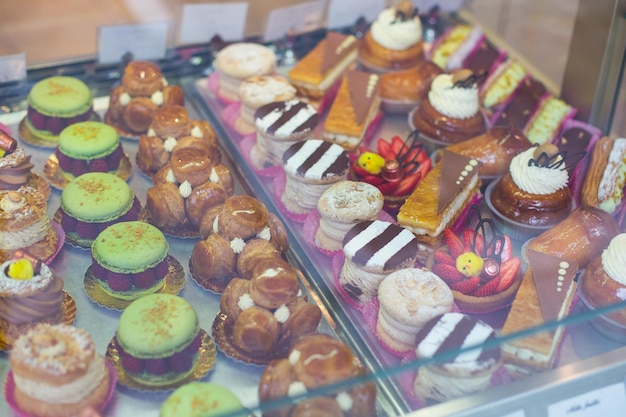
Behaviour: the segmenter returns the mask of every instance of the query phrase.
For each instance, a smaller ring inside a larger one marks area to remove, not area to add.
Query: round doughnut
[[[201,282],[205,282],[209,280],[230,277],[234,271],[235,263],[235,254],[230,246],[230,242],[223,237],[217,234],[212,234],[207,239],[197,242],[194,246],[189,263],[190,271],[193,277]]]
[[[150,97],[153,93],[162,89],[163,85],[163,77],[161,71],[157,65],[151,62],[143,61],[132,61],[125,68],[121,83],[127,93],[133,96],[139,96]]]
[[[235,321],[243,310],[239,306],[240,297],[249,293],[249,281],[241,278],[232,278],[224,290],[220,299],[220,309],[227,317],[229,321],[234,323]]]
[[[263,308],[253,306],[242,311],[235,322],[233,328],[233,340],[236,345],[243,350],[251,354],[255,354],[264,355],[270,353],[277,343],[280,333],[280,325],[273,313]]]
[[[163,142],[160,138],[153,136],[142,135],[139,140],[138,145],[138,149],[136,159],[137,164],[141,170],[149,175],[155,173],[169,162],[170,154],[163,148]]]
[[[266,258],[274,258],[281,259],[281,253],[267,240],[259,238],[253,238],[246,242],[243,250],[239,254],[237,258],[237,271],[240,277],[246,279],[252,279],[252,271],[259,259]]]
[[[230,196],[232,196],[234,191],[234,184],[231,172],[225,165],[219,163],[213,167],[211,174],[211,178],[215,177],[217,179],[214,182],[218,183],[226,192]],[[216,162],[218,160],[212,159]]]
[[[146,97],[134,97],[130,101],[124,109],[122,119],[131,132],[141,133],[146,131],[152,121],[153,115],[157,105],[152,102],[150,98]]]
[[[150,128],[154,130],[155,134],[164,140],[170,137],[177,138],[187,135],[190,132],[191,124],[188,112],[182,105],[164,105],[155,110]]]
[[[185,205],[187,216],[192,224],[197,228],[200,224],[201,220],[206,211],[212,207],[223,204],[228,196],[224,190],[218,185],[213,183],[207,182],[193,188],[190,196],[185,201]]]
[[[326,334],[318,333],[303,336],[297,339],[292,346],[292,352],[297,350],[300,354],[293,365],[296,378],[303,383],[308,389],[312,389],[350,378],[359,375],[359,369],[355,363],[355,357],[351,350],[343,343]]]
[[[164,87],[162,91],[163,93],[163,104],[168,105],[180,105],[180,106],[184,105],[184,94],[182,88],[178,85],[169,85]]]
[[[181,184],[187,180],[193,188],[208,181],[211,173],[212,165],[213,165],[206,152],[199,149],[191,148],[179,148],[173,150],[171,155],[170,162],[171,168],[176,179]]]
[[[240,238],[245,240],[256,235],[264,229],[267,225],[268,211],[265,205],[258,200],[249,196],[240,195],[230,197],[225,201],[223,209],[218,218],[218,232],[228,239]]]
[[[285,226],[281,220],[273,213],[269,211],[268,216],[268,225],[270,229],[271,239],[271,243],[281,252],[285,252],[289,250],[289,242],[288,237]]]
[[[204,214],[201,219],[199,226],[199,230],[201,239],[205,239],[209,236],[214,233],[214,223],[215,219],[222,210],[224,204],[220,204],[210,208]]]
[[[296,271],[289,263],[279,258],[263,258],[258,260],[257,265],[253,268],[250,289],[250,294],[256,305],[270,309],[275,309],[292,301],[296,298],[300,290],[298,281]]]
[[[151,221],[157,228],[173,229],[180,225],[185,219],[185,211],[184,200],[180,194],[178,187],[175,184],[166,182],[152,187],[148,189],[146,199],[146,208],[150,215]]]
[[[216,161],[211,154],[211,149],[208,143],[204,139],[191,136],[183,136],[177,140],[177,142],[173,149],[180,148],[196,148],[207,153],[212,161]]]

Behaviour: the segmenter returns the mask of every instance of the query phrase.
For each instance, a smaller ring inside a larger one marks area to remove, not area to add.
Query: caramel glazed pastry
[[[224,203],[206,211],[201,221],[200,230],[201,240],[194,246],[189,263],[190,274],[204,288],[221,293],[233,277],[249,277],[251,269],[262,259],[284,253],[289,247],[285,226],[273,213],[269,212],[262,202],[252,197],[243,195],[229,197]]]
[[[148,176],[152,176],[170,161],[171,154],[175,147],[190,147],[205,148],[214,164],[221,160],[221,154],[214,129],[207,121],[190,119],[188,112],[182,105],[165,105],[154,111],[154,118],[146,134],[140,137],[136,159],[138,167]]]
[[[0,329],[0,340],[10,346],[22,334],[39,323],[50,323],[55,324],[62,321],[62,304],[64,297],[63,288],[64,282],[46,265],[38,261],[32,262],[27,259],[22,258],[15,260],[8,261],[0,265]],[[29,269],[33,273],[25,273]],[[24,267],[25,262],[30,268]]]
[[[126,66],[120,84],[111,91],[108,111],[105,116],[105,122],[116,128],[121,135],[139,135],[145,133],[152,121],[155,110],[161,106],[173,104],[184,105],[184,97],[182,89],[177,85],[169,85],[158,66],[154,63],[143,61],[133,61]]]
[[[17,140],[10,136],[5,132],[0,129],[0,190],[15,190],[23,186],[28,186],[36,188],[45,193],[46,200],[49,195],[49,188],[42,178],[31,171],[34,165],[31,161],[31,156],[26,154],[23,148],[18,146]]]
[[[57,417],[78,416],[85,408],[100,409],[104,405],[110,388],[110,379],[104,357],[97,353],[92,338],[85,330],[66,325],[55,325],[41,324],[19,338],[13,347],[9,358],[15,382],[15,401],[22,412],[39,417]]]
[[[0,262],[7,261],[17,249],[23,249],[39,259],[47,260],[55,253],[58,243],[58,237],[53,229],[47,213],[47,197],[32,187],[21,187],[17,190],[0,190]]]
[[[352,351],[343,343],[326,334],[319,333],[300,337],[294,343],[287,358],[271,362],[264,371],[259,382],[259,397],[261,404],[289,396],[300,395],[312,390],[364,375],[365,371]],[[307,399],[295,404],[269,410],[262,415],[265,417],[300,417],[318,415],[337,417],[376,417],[376,387],[374,383],[369,382],[350,387],[346,389]]]
[[[147,190],[146,205],[150,222],[158,228],[167,233],[179,236],[187,234],[197,235],[202,217],[210,208],[223,203],[232,194],[234,189],[233,180],[229,169],[218,160],[213,160],[209,148],[202,143],[195,143],[199,146],[184,146],[185,141],[181,139],[171,152],[170,162],[163,166],[153,177],[153,186]]]

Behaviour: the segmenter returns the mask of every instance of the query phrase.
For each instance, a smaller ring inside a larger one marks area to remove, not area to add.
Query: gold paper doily
[[[161,227],[156,226],[152,221],[150,213],[146,209],[146,218],[144,220],[158,228],[165,234],[173,237],[182,238],[200,238],[200,233],[198,228],[194,226],[189,222],[185,224],[173,229]]]
[[[25,116],[19,124],[18,129],[19,134],[21,138],[26,142],[34,146],[45,148],[56,148],[58,145],[58,140],[47,140],[39,137],[32,133],[27,126],[25,121],[27,116]],[[100,116],[94,111],[92,111],[92,116],[89,121],[101,121]]]
[[[200,328],[201,342],[201,347],[199,348],[198,357],[190,374],[180,380],[174,381],[160,385],[149,385],[136,380],[130,377],[121,364],[121,358],[113,340],[108,344],[105,356],[117,370],[118,378],[118,383],[128,388],[143,391],[164,391],[173,390],[188,383],[193,382],[204,377],[213,368],[216,358],[216,350],[215,345],[209,334]]]
[[[63,324],[72,325],[76,317],[76,304],[74,300],[69,293],[64,290],[63,289],[64,297],[61,303],[61,319],[57,324]],[[6,351],[11,350],[12,344],[3,337],[2,332],[0,332],[0,350]],[[27,324],[25,330],[26,331],[38,323],[32,324]],[[45,320],[41,322],[50,322]]]
[[[128,300],[116,298],[104,291],[95,278],[91,271],[91,265],[85,273],[84,284],[84,289],[91,300],[97,304],[110,309],[122,311],[134,300]],[[166,275],[164,285],[155,293],[162,293],[176,295],[182,290],[185,282],[185,272],[181,264],[173,256],[168,255],[167,259],[168,265],[168,272]]]
[[[65,242],[77,248],[91,250],[91,246],[93,242],[93,239],[88,239],[80,238],[76,232],[69,232],[65,231]],[[54,212],[53,221],[60,225],[61,225],[62,215],[62,211],[60,207]],[[146,221],[146,213],[142,207],[138,216],[138,221]]]
[[[276,346],[269,355],[264,356],[257,354],[251,354],[240,349],[235,345],[232,338],[233,332],[233,326],[228,320],[228,316],[220,311],[214,320],[212,327],[212,334],[218,347],[225,354],[233,359],[249,364],[266,366],[272,360],[287,358],[290,346],[289,340],[279,340]]]
[[[66,176],[63,171],[59,166],[58,160],[54,152],[46,161],[43,171],[44,175],[51,185],[60,190],[64,189],[73,178],[73,176]],[[127,180],[130,176],[132,172],[132,164],[128,155],[124,154],[120,161],[119,169],[114,174],[124,180]]]

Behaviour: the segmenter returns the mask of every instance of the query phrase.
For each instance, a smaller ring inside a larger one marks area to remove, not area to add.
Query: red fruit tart
[[[448,227],[444,232],[445,245],[436,250],[429,260],[429,268],[450,286],[456,303],[460,310],[467,313],[484,313],[497,310],[510,305],[521,282],[521,260],[513,256],[511,240],[508,236],[497,234],[495,226],[490,218],[481,218],[478,206],[472,205],[462,235],[458,236]],[[472,221],[472,212],[478,216],[477,222]]]
[[[363,148],[351,165],[352,175],[355,179],[374,185],[380,190],[384,197],[384,208],[389,212],[397,212],[406,199],[411,193],[419,182],[430,170],[432,165],[431,160],[422,146],[416,139],[418,131],[413,131],[405,141],[398,136],[392,137],[390,141],[379,139],[377,143],[377,151],[373,152]]]

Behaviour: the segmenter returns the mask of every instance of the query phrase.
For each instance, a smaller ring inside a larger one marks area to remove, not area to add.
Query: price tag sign
[[[386,4],[385,0],[330,0],[327,15],[327,26],[330,28],[339,28],[353,25],[359,17],[363,17],[368,22],[375,20],[379,13],[385,8]]]
[[[24,80],[26,77],[26,57],[25,52],[11,55],[0,56],[0,83]]]
[[[232,41],[243,39],[248,8],[248,2],[242,2],[239,3],[185,4],[183,7],[179,40],[179,44],[207,43],[217,34],[225,41]]]
[[[325,0],[314,1],[281,8],[275,9],[270,12],[268,17],[264,34],[265,41],[274,41],[284,36],[289,33],[294,34],[303,33],[315,30],[322,26],[322,18],[325,5]]]
[[[623,417],[626,413],[626,386],[623,382],[598,389],[564,400],[555,403],[548,406],[548,417]]]
[[[166,55],[168,44],[169,22],[157,22],[155,23],[129,24],[127,25],[109,25],[99,27],[98,40],[98,61],[101,63],[108,63],[119,62],[126,53],[131,52],[134,60],[156,60],[164,58]]]

